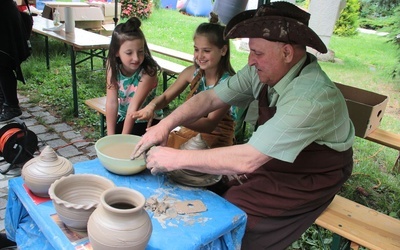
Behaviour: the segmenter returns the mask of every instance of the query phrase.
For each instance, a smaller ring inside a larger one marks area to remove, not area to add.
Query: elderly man
[[[326,47],[317,35],[308,26],[309,14],[292,4],[285,2],[274,2],[239,14],[228,23],[225,32],[227,38],[248,37],[250,52],[247,65],[228,80],[218,85],[213,89],[197,95],[179,107],[155,127],[150,128],[136,147],[132,155],[134,158],[146,151],[147,167],[153,174],[181,169],[187,169],[212,174],[239,175],[239,180],[236,184],[231,181],[223,197],[244,210],[249,217],[242,243],[242,249],[284,249],[300,236],[328,206],[337,192],[351,174],[353,162],[352,157],[352,146],[354,139],[354,127],[349,117],[345,101],[341,93],[320,67],[315,57],[305,51],[307,45],[323,53],[327,52]],[[244,107],[257,98],[259,102],[259,117],[256,130],[247,144],[198,151],[194,150],[178,150],[164,147],[170,131],[178,125],[190,123],[216,109],[230,105]]]

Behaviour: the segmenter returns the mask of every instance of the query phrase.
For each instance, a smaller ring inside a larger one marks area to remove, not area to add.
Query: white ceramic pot
[[[94,250],[120,250],[124,249],[137,250],[145,249],[152,233],[152,225],[150,217],[144,208],[145,202],[145,198],[139,191],[124,187],[115,187],[105,191],[101,196],[99,205],[92,214],[89,219],[87,227],[88,234],[91,245]]]
[[[43,197],[49,197],[48,191],[51,184],[56,180],[64,176],[67,176],[74,173],[74,169],[72,163],[67,159],[63,157],[57,155],[55,151],[50,147],[46,146],[43,150],[39,156],[32,159],[25,163],[21,171],[21,175],[26,185],[35,195]]]

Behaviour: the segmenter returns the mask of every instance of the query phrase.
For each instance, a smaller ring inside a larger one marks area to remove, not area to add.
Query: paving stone
[[[61,139],[54,139],[56,140],[51,140],[46,142],[52,149],[57,150],[57,149],[65,146],[69,144],[65,141]]]
[[[34,107],[29,107],[26,109],[30,112],[34,112],[38,111],[43,110],[43,108],[39,106],[32,106]]]
[[[30,127],[35,125],[37,124],[37,120],[33,118],[26,118],[28,119],[24,119],[23,121],[28,129],[30,130]]]
[[[60,123],[56,124],[54,124],[50,125],[50,127],[54,128],[56,132],[65,132],[71,130],[72,130],[74,129],[70,126],[64,123]]]
[[[37,135],[39,139],[43,141],[47,141],[56,139],[60,139],[59,135],[56,133],[45,133]]]
[[[0,198],[0,209],[2,209],[6,208],[7,200],[3,198]]]
[[[32,114],[35,118],[36,116],[36,119],[44,117],[50,115],[50,113],[44,110],[37,110],[39,111],[32,112]]]
[[[68,132],[64,132],[62,133],[65,138],[70,140],[81,136],[82,135],[78,132],[74,131],[66,131]]]
[[[5,219],[6,210],[5,209],[1,209],[0,212],[0,219]]]
[[[79,138],[75,138],[70,141],[74,144],[72,145],[74,145],[79,149],[83,149],[88,147],[89,146],[93,144],[93,142],[87,141],[83,138],[81,137],[77,137]]]
[[[83,154],[77,148],[71,145],[70,146],[64,147],[57,150],[58,153],[62,156],[66,158],[69,158]]]
[[[93,159],[97,157],[97,155],[94,145],[86,148],[87,154],[90,158],[91,159]]]
[[[8,187],[8,180],[3,180],[5,181],[0,181],[0,189],[3,188]]]
[[[37,135],[42,133],[46,133],[47,132],[47,128],[45,126],[41,125],[37,125],[29,127],[29,131],[30,130],[36,134]]]
[[[0,198],[7,197],[8,195],[7,191],[6,193],[7,190],[0,189]]]

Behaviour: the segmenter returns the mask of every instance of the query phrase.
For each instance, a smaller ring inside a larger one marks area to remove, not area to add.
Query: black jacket
[[[10,67],[16,71],[18,80],[24,81],[21,70],[20,65],[24,61],[28,58],[30,54],[30,49],[26,37],[26,32],[25,27],[22,21],[21,15],[17,7],[16,3],[12,0],[1,0],[0,17],[0,32],[1,36],[0,41],[0,67]]]

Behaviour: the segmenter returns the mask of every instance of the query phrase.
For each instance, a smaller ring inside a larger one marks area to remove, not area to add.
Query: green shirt
[[[312,61],[299,73],[306,58],[306,56],[290,70],[274,87],[269,89],[269,93],[276,92],[270,103],[270,107],[276,106],[277,110],[275,115],[264,124],[259,126],[250,139],[248,143],[264,154],[277,159],[288,162],[294,162],[298,154],[307,146],[313,142],[326,146],[340,152],[347,150],[353,145],[355,134],[354,127],[350,119],[344,98],[340,91],[320,67],[315,56],[309,55]],[[257,98],[264,84],[260,82],[255,68],[247,65],[235,75],[218,85],[214,89],[215,93],[225,102],[229,104],[244,107]]]

